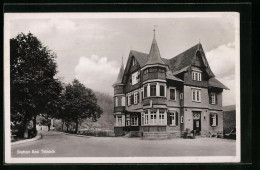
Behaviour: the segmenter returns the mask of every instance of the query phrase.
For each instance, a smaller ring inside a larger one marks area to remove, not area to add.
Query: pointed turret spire
[[[165,65],[166,64],[162,61],[158,46],[156,41],[155,34],[155,29],[152,31],[154,31],[154,35],[153,40],[150,51],[148,60],[146,64],[146,65],[157,64],[161,64]]]
[[[124,74],[124,70],[123,57],[122,58],[122,62],[120,70],[116,81],[114,84],[114,85],[119,84],[123,83],[122,82],[123,74]]]

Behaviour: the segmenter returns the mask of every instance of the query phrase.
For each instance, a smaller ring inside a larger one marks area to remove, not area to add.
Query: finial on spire
[[[122,66],[123,64],[123,55],[122,57]]]
[[[157,27],[157,25],[154,25],[154,30],[153,28],[154,34],[154,39],[155,37],[155,30],[156,32],[155,27]]]

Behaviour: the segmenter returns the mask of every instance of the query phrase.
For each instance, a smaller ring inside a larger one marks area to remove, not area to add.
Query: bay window
[[[154,85],[150,85],[150,96],[156,96],[156,85],[152,84]]]
[[[165,96],[165,86],[164,85],[160,85],[160,96]]]
[[[159,124],[164,124],[165,120],[164,114],[165,110],[163,108],[161,111],[160,109],[159,116]]]
[[[151,115],[150,113],[151,119],[151,124],[155,124],[156,122],[156,110],[151,111]]]

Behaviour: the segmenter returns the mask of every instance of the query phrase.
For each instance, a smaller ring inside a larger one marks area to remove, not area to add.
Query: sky
[[[11,38],[15,38],[18,34],[22,32],[26,34],[30,32],[36,36],[40,41],[57,55],[58,72],[57,77],[61,78],[65,83],[69,83],[76,78],[87,87],[97,91],[113,94],[113,90],[112,85],[116,79],[123,59],[123,63],[126,64],[130,50],[134,50],[146,53],[149,53],[153,37],[153,29],[155,28],[156,40],[162,57],[169,59],[175,56],[200,42],[202,45],[210,66],[217,78],[231,90],[224,90],[223,97],[223,105],[232,105],[236,103],[236,90],[235,77],[236,59],[240,59],[236,52],[239,50],[236,36],[239,30],[235,23],[237,16],[233,13],[157,13],[139,14],[141,13],[129,14],[111,14],[65,13],[61,14],[57,13],[52,14],[48,13],[28,14],[24,14],[5,14],[5,31],[9,31],[7,35]]]

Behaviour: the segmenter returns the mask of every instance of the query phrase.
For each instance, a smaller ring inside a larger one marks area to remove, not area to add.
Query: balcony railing
[[[148,73],[143,75],[143,81],[154,79],[161,79],[165,80],[166,78],[166,74],[164,73],[157,72],[153,73]]]

